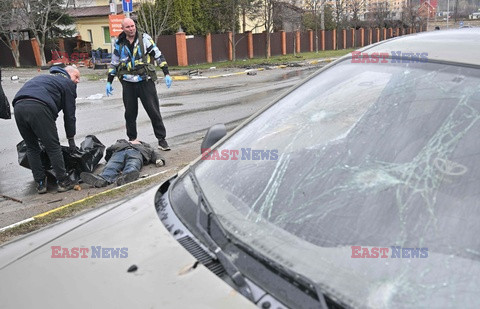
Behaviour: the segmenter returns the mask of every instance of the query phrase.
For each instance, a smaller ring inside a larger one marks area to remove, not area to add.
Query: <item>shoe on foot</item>
[[[66,178],[66,179],[60,182],[57,181],[57,192],[65,192],[70,190],[74,188],[75,184],[72,182],[70,178]]]
[[[43,194],[47,192],[47,177],[45,177],[44,180],[43,180],[36,182],[37,186],[36,189],[38,194]]]
[[[80,177],[84,183],[86,183],[92,186],[97,188],[104,187],[108,185],[108,182],[103,178],[94,174],[85,172],[81,172]]]
[[[169,151],[171,149],[168,144],[166,140],[164,139],[162,139],[158,141],[158,148],[161,150],[165,151]]]
[[[129,183],[138,179],[140,174],[139,173],[138,171],[131,171],[133,172],[126,173],[117,178],[116,184],[119,186]]]

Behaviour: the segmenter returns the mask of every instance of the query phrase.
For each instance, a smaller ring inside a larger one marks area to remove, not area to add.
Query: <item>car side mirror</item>
[[[214,125],[208,129],[206,134],[201,145],[201,153],[202,153],[213,146],[213,145],[227,134],[226,126],[223,124],[216,124]]]

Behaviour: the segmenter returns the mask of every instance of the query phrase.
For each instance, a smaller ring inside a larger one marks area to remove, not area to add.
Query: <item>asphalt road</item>
[[[229,130],[312,73],[318,66],[310,66],[270,69],[259,71],[254,75],[242,74],[227,76],[240,70],[222,71],[204,71],[199,78],[184,80],[175,80],[171,88],[167,89],[161,79],[157,85],[160,100],[162,116],[167,129],[167,139],[173,150],[166,153],[167,165],[163,170],[176,169],[188,163],[199,154],[199,145],[206,130],[215,123],[226,123]],[[22,139],[13,120],[0,120],[0,132],[2,142],[0,146],[0,194],[8,197],[0,198],[0,228],[7,226],[48,210],[98,192],[100,189],[90,188],[84,183],[80,192],[56,193],[54,184],[49,186],[49,193],[42,195],[36,194],[35,185],[30,171],[18,165],[16,146]],[[82,80],[77,86],[77,133],[76,138],[77,146],[88,135],[94,135],[107,147],[120,138],[126,138],[121,95],[121,84],[117,81],[113,82],[114,96],[104,97],[105,80],[91,81]],[[44,71],[37,72],[34,68],[19,70],[2,70],[3,79],[2,84],[10,103],[15,94],[28,79],[36,75],[48,73]],[[139,114],[137,121],[138,138],[154,145],[156,141],[150,121],[143,108],[139,106]],[[62,113],[60,113],[57,123],[61,144],[67,145],[65,133],[63,127]],[[152,174],[161,171],[152,167],[146,166],[141,173]],[[92,69],[80,69],[83,76],[92,75]],[[224,77],[210,78],[223,74],[228,74]]]

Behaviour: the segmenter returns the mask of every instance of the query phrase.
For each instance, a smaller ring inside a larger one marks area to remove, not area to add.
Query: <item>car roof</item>
[[[433,60],[462,63],[469,64],[480,65],[480,28],[464,28],[462,29],[445,30],[425,32],[399,37],[368,46],[360,51],[369,53],[378,52],[385,52],[391,54],[392,51],[404,53],[428,53],[427,58]]]

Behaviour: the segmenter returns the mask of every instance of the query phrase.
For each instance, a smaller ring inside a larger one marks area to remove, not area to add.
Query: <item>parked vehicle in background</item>
[[[80,216],[0,247],[0,296],[3,308],[62,307],[167,308],[381,308],[475,308],[480,306],[479,257],[480,144],[480,29],[457,29],[404,36],[370,46],[342,58],[322,69],[228,134],[222,125],[213,126],[205,136],[202,155],[167,182],[142,194]]]
[[[96,50],[92,50],[91,53],[92,56],[88,66],[94,69],[106,69],[110,63],[111,61],[111,53],[108,53],[108,50],[104,49],[98,49]]]
[[[469,15],[470,19],[480,19],[480,12],[476,12],[474,14],[473,12],[470,16]]]

